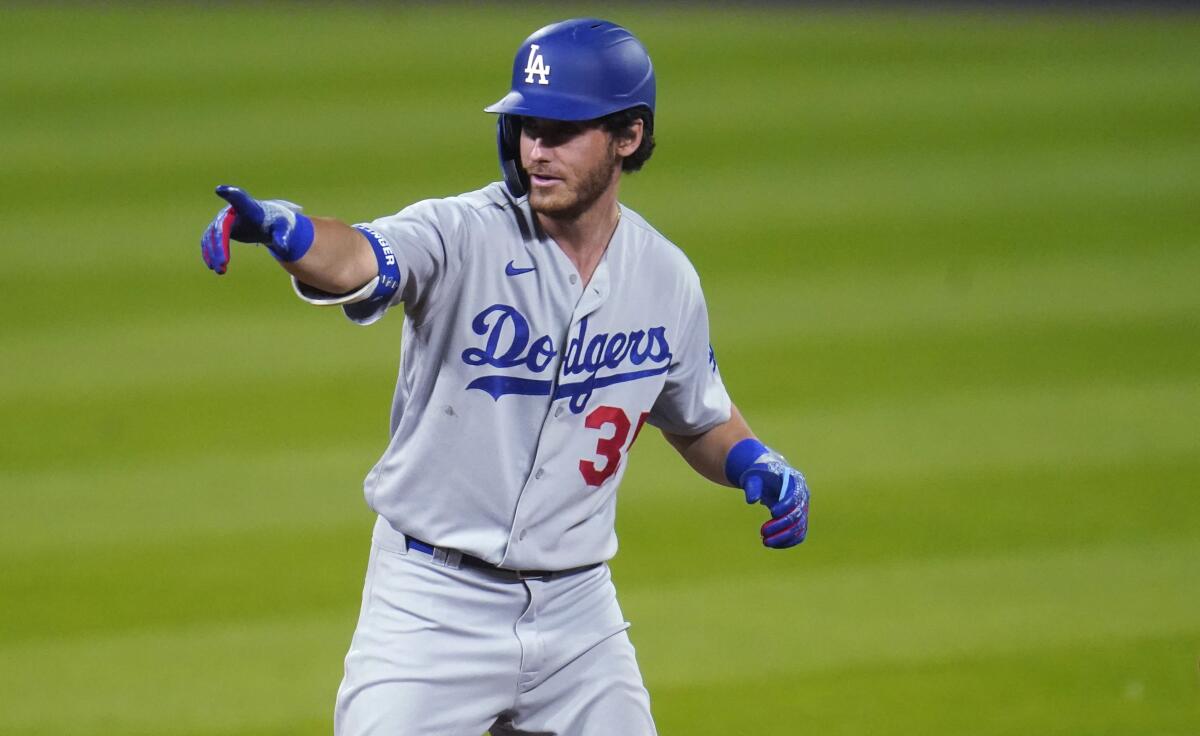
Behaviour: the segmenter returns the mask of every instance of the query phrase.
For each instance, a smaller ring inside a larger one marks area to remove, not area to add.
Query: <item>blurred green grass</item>
[[[705,281],[722,374],[756,429],[806,471],[814,491],[812,538],[802,549],[779,555],[756,547],[757,512],[693,476],[657,436],[641,439],[622,490],[616,578],[662,733],[751,734],[794,728],[830,734],[1193,734],[1200,719],[1200,214],[1200,22],[1195,15],[644,9],[631,6],[605,12],[634,29],[652,51],[660,78],[659,149],[645,171],[625,181],[622,198],[688,251]],[[210,188],[227,181],[353,221],[393,211],[416,199],[467,191],[495,177],[492,119],[479,111],[505,88],[513,48],[535,26],[580,12],[555,8],[128,6],[0,9],[0,141],[0,315],[5,347],[0,376],[0,734],[326,734],[341,662],[356,616],[370,522],[358,481],[386,444],[386,412],[398,356],[398,319],[364,330],[298,304],[270,258],[242,247],[222,280],[202,268],[195,243],[218,204]]]

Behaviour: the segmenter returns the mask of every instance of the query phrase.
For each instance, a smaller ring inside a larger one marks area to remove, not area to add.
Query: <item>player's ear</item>
[[[639,117],[632,120],[628,127],[613,134],[617,153],[623,157],[627,157],[635,153],[641,144],[644,133],[644,120]]]

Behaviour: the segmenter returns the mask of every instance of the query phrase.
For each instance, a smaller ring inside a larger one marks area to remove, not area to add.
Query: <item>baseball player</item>
[[[217,187],[226,203],[202,237],[204,262],[219,274],[228,268],[230,240],[264,244],[289,274],[299,297],[317,305],[339,305],[356,324],[372,324],[395,306],[403,307],[402,358],[392,405],[389,444],[364,481],[367,503],[377,513],[361,608],[336,702],[335,733],[345,736],[417,734],[464,736],[523,734],[655,734],[647,696],[606,563],[616,552],[615,499],[630,450],[645,422],[657,427],[698,473],[715,482],[742,489],[748,503],[763,503],[771,517],[760,529],[764,545],[785,549],[805,540],[809,495],[802,475],[754,436],[725,391],[709,341],[709,324],[698,275],[683,253],[617,198],[622,174],[642,168],[654,148],[655,75],[647,51],[629,31],[608,21],[577,19],[546,26],[523,41],[514,60],[511,91],[485,111],[498,114],[498,145],[503,181],[460,196],[423,201],[369,223],[354,226],[304,214],[289,201],[256,199],[234,186]]]

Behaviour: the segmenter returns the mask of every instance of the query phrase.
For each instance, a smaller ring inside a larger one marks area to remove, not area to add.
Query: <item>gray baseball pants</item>
[[[380,518],[374,532],[359,619],[347,657],[335,709],[335,736],[480,736],[489,729],[493,736],[612,736],[652,736],[656,734],[645,689],[607,565],[551,579],[503,580],[489,573],[406,548],[405,537]]]

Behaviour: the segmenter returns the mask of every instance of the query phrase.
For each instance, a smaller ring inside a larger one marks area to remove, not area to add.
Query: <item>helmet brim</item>
[[[582,121],[596,119],[626,108],[620,106],[600,105],[591,99],[556,93],[553,96],[515,90],[510,92],[498,101],[483,110],[488,113],[505,114],[568,121]]]

